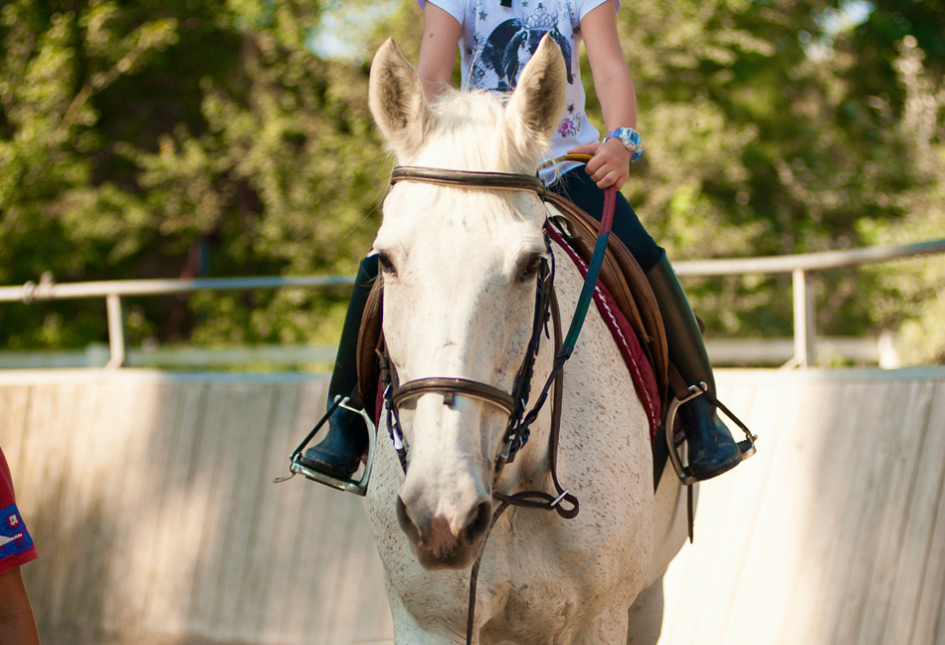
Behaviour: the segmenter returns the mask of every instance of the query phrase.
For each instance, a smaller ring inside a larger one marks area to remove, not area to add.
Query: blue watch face
[[[611,131],[606,138],[619,138],[629,150],[641,146],[641,137],[633,128],[620,128]]]
[[[640,135],[633,128],[619,128],[609,132],[605,139],[605,141],[611,138],[618,138],[625,147],[632,152],[630,161],[633,162],[640,158],[643,154]]]

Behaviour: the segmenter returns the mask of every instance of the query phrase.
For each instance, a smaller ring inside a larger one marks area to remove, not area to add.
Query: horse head
[[[546,212],[537,194],[528,191],[408,182],[396,183],[384,201],[384,217],[373,248],[378,254],[384,283],[384,332],[389,356],[400,383],[436,378],[458,378],[510,392],[532,336],[538,268],[548,253],[542,229]],[[554,42],[546,37],[520,76],[518,86],[507,102],[487,93],[450,91],[432,105],[425,100],[419,79],[391,39],[377,52],[371,68],[370,106],[380,131],[400,165],[449,170],[534,174],[565,109],[566,74],[562,57]],[[473,395],[425,391],[403,401],[397,408],[408,449],[409,465],[396,501],[398,519],[420,563],[427,568],[466,568],[475,557],[490,523],[496,465],[510,413],[499,404]]]

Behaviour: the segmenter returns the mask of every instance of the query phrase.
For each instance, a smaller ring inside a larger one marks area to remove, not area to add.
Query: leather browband
[[[400,406],[404,400],[415,398],[428,393],[439,393],[447,397],[454,395],[459,395],[472,397],[494,405],[504,410],[510,415],[515,411],[515,402],[512,396],[490,385],[466,379],[447,377],[432,377],[414,380],[406,383],[395,389],[392,395],[392,401],[395,406]]]
[[[393,169],[391,180],[391,185],[395,184],[400,181],[413,181],[473,189],[505,189],[530,191],[540,195],[545,192],[545,186],[537,176],[524,174],[477,171],[449,170],[412,166],[398,166]]]

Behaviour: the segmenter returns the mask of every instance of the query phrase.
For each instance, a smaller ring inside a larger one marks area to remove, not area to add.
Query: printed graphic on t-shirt
[[[575,40],[577,30],[575,9],[570,0],[512,0],[516,6],[511,17],[496,24],[496,19],[501,17],[497,12],[505,13],[507,9],[501,9],[493,2],[476,0],[471,42],[467,41],[464,53],[467,60],[471,60],[469,79],[474,87],[489,91],[508,93],[516,87],[520,73],[536,51],[543,36],[549,35],[559,47],[565,64],[570,100],[575,90],[578,70],[573,69]],[[558,135],[576,145],[586,117],[569,99],[568,111],[558,127]],[[580,96],[583,104],[583,92]]]
[[[581,19],[610,0],[418,0],[422,8],[430,1],[451,15],[461,24],[462,90],[473,89],[499,93],[507,97],[516,86],[527,61],[531,59],[543,36],[548,35],[560,49],[565,65],[567,80],[567,109],[552,138],[549,158],[561,157],[570,149],[599,142],[598,132],[585,115],[585,96],[578,59],[581,39]],[[558,174],[574,169],[576,163],[543,168],[538,173],[544,181],[554,181]],[[620,4],[613,0],[615,10]]]
[[[482,35],[476,31],[476,48],[480,51],[472,70],[473,80],[476,86],[488,90],[507,92],[515,88],[520,72],[536,50],[542,37],[547,34],[560,46],[566,67],[568,84],[573,84],[574,78],[572,70],[572,52],[570,39],[565,37],[559,28],[557,15],[549,12],[540,1],[533,10],[524,10],[521,18],[513,18],[500,23],[483,42]],[[480,19],[485,20],[484,10],[480,5],[478,9]],[[528,0],[523,0],[523,7],[527,7]]]
[[[12,505],[0,511],[0,560],[22,553],[33,547],[33,541],[23,522],[16,505]]]

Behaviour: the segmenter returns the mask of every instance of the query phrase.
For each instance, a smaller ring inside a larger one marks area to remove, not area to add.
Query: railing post
[[[884,369],[895,369],[902,366],[897,347],[898,342],[897,333],[885,329],[880,335],[878,340],[879,366]]]
[[[124,325],[121,301],[120,296],[114,293],[109,293],[106,297],[110,357],[106,367],[111,369],[122,367],[126,361],[125,348]]]
[[[793,276],[794,338],[794,350],[795,354],[792,363],[798,367],[805,368],[812,366],[815,362],[815,319],[813,286],[808,278],[807,272],[802,269],[793,269]]]

